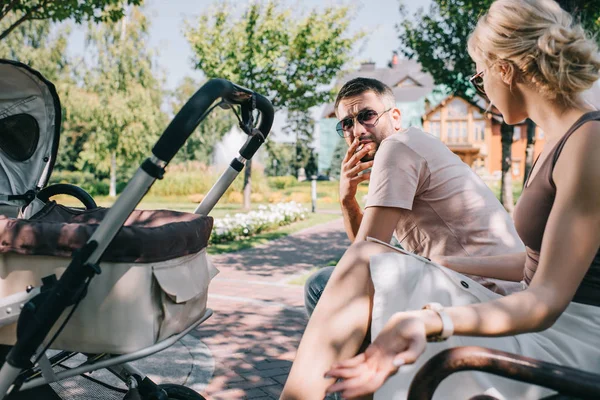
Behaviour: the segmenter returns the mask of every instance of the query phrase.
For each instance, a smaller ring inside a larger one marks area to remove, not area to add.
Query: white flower
[[[212,241],[217,242],[224,240],[234,240],[240,233],[246,236],[250,236],[255,234],[260,231],[271,229],[291,223],[299,219],[304,219],[308,210],[295,202],[281,203],[267,206],[260,205],[258,211],[252,211],[248,213],[237,213],[232,217],[228,214],[223,218],[219,219],[215,219],[214,223]]]

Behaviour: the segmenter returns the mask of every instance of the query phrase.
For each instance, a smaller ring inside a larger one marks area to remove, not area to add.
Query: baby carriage
[[[205,254],[213,220],[208,214],[245,165],[265,140],[273,123],[274,109],[265,97],[223,79],[212,79],[194,94],[176,115],[112,207],[108,209],[97,208],[93,198],[80,188],[65,184],[46,186],[57,155],[61,113],[60,102],[53,85],[25,64],[0,59],[0,215],[0,333],[0,344],[12,346],[0,371],[0,397],[104,368],[127,384],[125,399],[203,399],[195,391],[179,385],[158,385],[129,363],[169,347],[213,314],[206,306],[208,284],[216,272]],[[217,106],[233,110],[248,138],[239,153],[209,192],[193,214],[170,211],[143,211],[133,210],[157,179],[162,179],[166,166],[198,125]],[[57,194],[68,194],[80,199],[86,209],[67,208],[48,199]],[[81,365],[57,372],[56,366],[80,352],[86,359]],[[256,116],[261,121],[255,129]],[[55,349],[49,357],[47,349]]]

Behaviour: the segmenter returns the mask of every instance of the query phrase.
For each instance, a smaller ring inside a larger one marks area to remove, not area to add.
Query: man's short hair
[[[382,98],[384,102],[389,102],[388,106],[392,107],[395,106],[395,98],[391,88],[382,82],[378,80],[370,78],[357,77],[344,84],[340,90],[335,101],[334,110],[336,114],[339,104],[343,99],[357,96],[369,91],[375,92],[378,96]]]

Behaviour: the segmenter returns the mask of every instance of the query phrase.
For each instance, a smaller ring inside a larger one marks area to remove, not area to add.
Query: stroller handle
[[[243,107],[254,107],[261,112],[261,121],[258,129],[263,134],[254,136],[245,147],[243,156],[247,159],[251,158],[269,133],[273,123],[274,115],[274,110],[270,101],[263,96],[248,89],[232,83],[224,79],[211,79],[206,83],[190,98],[173,119],[152,149],[152,153],[159,159],[167,163],[171,160],[199,124],[208,108],[213,104],[216,99],[221,98],[230,104],[239,104]]]

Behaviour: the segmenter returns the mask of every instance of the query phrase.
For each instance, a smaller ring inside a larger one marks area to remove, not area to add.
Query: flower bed
[[[227,215],[223,218],[215,219],[210,241],[213,244],[226,242],[252,236],[256,234],[282,226],[288,225],[296,221],[305,220],[308,210],[298,203],[293,202],[281,203],[267,206],[261,205],[258,211],[253,211],[246,213],[238,213],[232,216]]]

